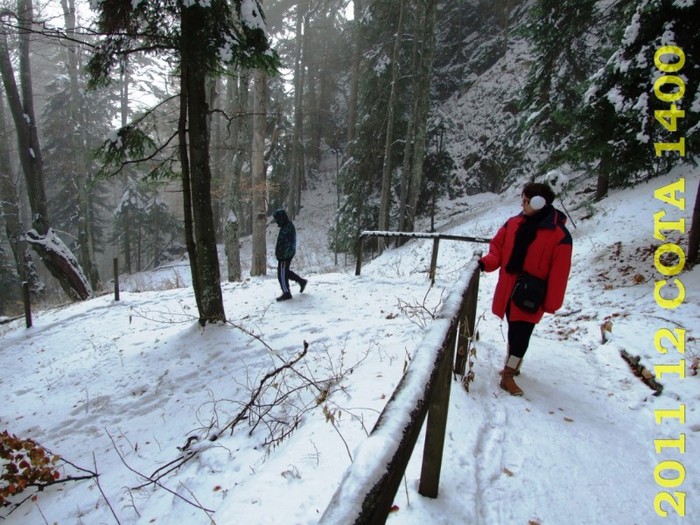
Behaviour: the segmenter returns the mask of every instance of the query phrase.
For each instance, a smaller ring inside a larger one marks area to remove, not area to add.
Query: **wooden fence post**
[[[26,328],[31,328],[32,326],[31,306],[30,299],[30,291],[28,282],[22,282],[23,297],[24,307],[25,314]]]
[[[454,366],[454,373],[458,375],[464,375],[470,347],[470,343],[475,340],[476,318],[480,273],[477,269],[472,276],[466,297],[463,304],[463,311],[461,312],[456,355]],[[473,255],[475,259],[480,257],[482,252],[478,251]]]
[[[433,239],[433,246],[431,258],[430,272],[429,276],[432,284],[434,284],[435,280],[436,271],[438,255],[439,245],[440,240],[438,236]]]
[[[419,373],[409,367],[382,411],[370,434],[370,439],[377,434],[381,435],[386,424],[396,439],[386,440],[381,438],[358,453],[364,457],[367,453],[377,455],[380,469],[367,469],[365,465],[351,464],[321,517],[319,524],[381,525],[385,523],[427,416],[426,431],[419,493],[425,496],[437,497],[452,382],[452,369],[458,328],[463,322],[467,330],[473,330],[474,323],[465,318],[466,311],[474,321],[476,304],[466,308],[465,301],[477,299],[479,269],[474,260],[468,269],[470,273],[466,283],[460,278],[460,287],[453,290],[441,313],[441,319],[449,319],[449,326],[435,326],[436,334],[426,335],[429,347],[420,350],[427,353]],[[440,346],[434,346],[437,333],[441,335]],[[426,364],[430,367],[429,376],[424,375]],[[415,359],[410,366],[417,366]]]
[[[116,256],[113,260],[113,264],[114,286],[114,291],[115,301],[120,301],[119,278],[119,274],[118,259]]]
[[[455,360],[454,373],[458,375],[464,375],[465,372],[469,349],[469,344],[470,340],[468,323],[465,319],[461,319],[458,331],[458,337],[456,355]]]
[[[454,350],[456,338],[453,330],[452,335],[446,343],[439,367],[439,371],[437,375],[435,389],[429,404],[421,473],[418,493],[427,497],[436,498],[438,494],[439,483],[443,454],[450,395],[452,374],[452,364],[454,357]]]
[[[357,242],[356,259],[356,270],[355,275],[358,276],[361,274],[361,269],[363,253],[363,237],[364,236],[360,235]]]

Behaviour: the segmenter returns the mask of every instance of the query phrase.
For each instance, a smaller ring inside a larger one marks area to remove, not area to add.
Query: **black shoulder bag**
[[[523,271],[518,277],[512,293],[511,299],[515,305],[527,312],[532,313],[536,313],[543,303],[546,295],[547,285],[547,281],[531,275]]]

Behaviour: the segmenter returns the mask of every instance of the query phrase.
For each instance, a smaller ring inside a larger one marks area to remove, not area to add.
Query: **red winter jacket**
[[[566,217],[562,212],[552,208],[540,224],[535,239],[529,247],[523,265],[523,271],[547,281],[547,293],[542,307],[535,313],[524,312],[514,304],[510,305],[510,320],[538,323],[545,312],[553,313],[562,306],[564,298],[571,265],[572,247],[572,238],[565,225]],[[498,281],[494,295],[492,306],[492,312],[500,318],[504,317],[518,275],[506,272],[505,268],[509,260],[513,248],[516,231],[524,219],[524,215],[520,214],[509,219],[499,230],[490,243],[489,251],[481,260],[485,271],[489,272],[500,268]]]

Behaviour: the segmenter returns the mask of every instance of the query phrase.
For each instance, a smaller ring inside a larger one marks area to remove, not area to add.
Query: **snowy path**
[[[229,326],[200,328],[195,320],[191,289],[166,289],[173,281],[173,269],[140,278],[154,280],[159,292],[124,292],[120,304],[106,297],[36,313],[34,328],[27,330],[18,322],[0,327],[0,427],[35,440],[79,465],[91,468],[95,458],[102,486],[124,524],[210,525],[209,516],[162,489],[126,490],[144,481],[125,468],[116,451],[135,469],[148,473],[174,458],[186,435],[237,411],[263,373],[295,354],[309,341],[306,369],[321,378],[332,367],[343,367],[345,379],[326,404],[339,418],[333,426],[320,406],[307,413],[298,429],[275,449],[264,450],[265,429],[248,434],[249,427],[224,438],[165,481],[178,495],[196,496],[218,525],[263,525],[311,525],[318,522],[352,456],[387,401],[422,337],[423,327],[407,305],[434,307],[480,245],[441,242],[436,287],[426,295],[431,242],[412,242],[363,267],[363,276],[355,277],[351,268],[329,270],[329,259],[320,260],[328,220],[298,221],[304,249],[293,267],[310,280],[306,292],[285,303],[274,302],[279,290],[274,273],[222,286],[229,321],[246,331]],[[622,348],[641,356],[645,364],[677,360],[679,355],[660,356],[654,346],[654,333],[661,325],[688,329],[686,357],[697,356],[697,330],[700,325],[700,269],[681,274],[687,289],[686,304],[674,312],[660,311],[653,299],[652,204],[647,185],[608,198],[575,232],[574,268],[564,309],[538,325],[518,382],[526,392],[525,398],[511,398],[497,387],[505,348],[500,321],[488,312],[496,275],[482,276],[478,309],[480,338],[470,393],[453,382],[439,497],[431,500],[417,495],[422,446],[419,442],[395,502],[399,508],[388,520],[389,525],[600,525],[695,525],[700,515],[700,464],[695,460],[700,443],[700,377],[664,379],[664,395],[654,398],[618,355]],[[50,488],[5,520],[6,525],[114,523],[113,517],[93,481]],[[654,468],[664,459],[678,459],[686,469],[687,518],[656,516],[653,497],[661,491],[654,479]],[[492,234],[514,207],[506,198],[486,196],[484,202],[465,211],[465,223],[450,233],[482,236]],[[654,438],[674,438],[681,431],[687,436],[687,454],[654,453]],[[686,423],[655,425],[654,410],[680,404],[687,405]],[[614,319],[613,340],[601,345],[599,326],[604,319]],[[334,196],[319,189],[315,206]],[[187,270],[174,280],[186,286]],[[271,354],[253,333],[275,350]]]
[[[432,501],[417,494],[422,443],[418,445],[407,473],[411,501],[401,489],[395,501],[400,508],[387,522],[393,525],[424,525],[424,515],[431,512],[437,524],[469,523],[478,525],[555,524],[589,525],[604,522],[622,525],[651,525],[694,523],[672,515],[665,519],[655,514],[650,504],[659,490],[652,477],[659,457],[654,454],[653,439],[661,436],[654,423],[653,409],[669,399],[652,397],[652,391],[635,377],[618,353],[622,346],[616,342],[601,344],[598,320],[605,308],[587,301],[582,310],[564,311],[558,316],[546,318],[536,329],[517,382],[525,392],[524,398],[511,397],[498,387],[504,357],[506,324],[487,313],[478,326],[480,334],[474,368],[476,376],[468,394],[456,381],[453,385],[439,498]],[[478,315],[488,308],[496,276],[490,275],[482,277]],[[686,459],[688,499],[698,493],[697,467]],[[630,330],[648,334],[643,316],[639,321],[627,318],[615,321]],[[579,292],[573,291],[570,304],[581,305]],[[692,427],[687,439],[698,441],[698,428]],[[439,502],[459,502],[451,504],[448,513]],[[599,301],[615,304],[614,296]],[[576,282],[585,276],[574,276]]]
[[[484,342],[478,345],[476,379],[469,394],[456,383],[453,389],[439,500],[432,502],[414,494],[409,507],[401,490],[395,500],[401,508],[387,523],[420,524],[424,512],[412,512],[411,506],[434,508],[437,524],[472,523],[479,525],[534,523],[561,523],[586,525],[599,523],[602,508],[610,523],[635,525],[674,522],[649,515],[647,503],[653,499],[655,487],[649,482],[647,493],[634,494],[637,483],[629,476],[652,475],[654,460],[651,444],[649,413],[634,406],[636,400],[649,394],[647,387],[632,379],[624,366],[602,362],[569,344],[558,343],[556,347],[532,351],[517,381],[526,392],[525,398],[512,398],[498,388],[502,349]],[[442,515],[438,510],[440,500],[462,501],[458,515]],[[414,459],[409,470],[408,478],[416,490],[420,466]],[[573,374],[561,366],[577,370]]]

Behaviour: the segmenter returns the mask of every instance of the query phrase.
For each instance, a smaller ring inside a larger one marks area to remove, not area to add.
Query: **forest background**
[[[700,102],[700,51],[693,21],[700,19],[700,6],[693,0],[520,1],[398,0],[206,1],[119,2],[114,0],[3,1],[0,16],[0,65],[5,95],[0,106],[0,198],[3,232],[0,244],[0,316],[21,312],[21,283],[26,282],[33,301],[47,304],[88,298],[103,290],[111,275],[113,259],[129,274],[188,255],[201,324],[225,319],[220,286],[222,274],[232,281],[267,273],[266,227],[273,209],[284,206],[293,219],[299,211],[301,193],[325,156],[335,155],[337,170],[337,214],[328,231],[328,245],[338,254],[354,254],[358,233],[366,229],[413,231],[416,218],[434,215],[437,200],[485,192],[498,193],[523,180],[549,178],[565,193],[578,193],[581,207],[605,196],[611,187],[633,185],[667,173],[675,164],[695,162]],[[695,212],[689,238],[688,264],[697,258],[699,230]],[[251,261],[240,261],[240,238],[252,236]],[[219,268],[219,246],[223,246],[227,268]]]

